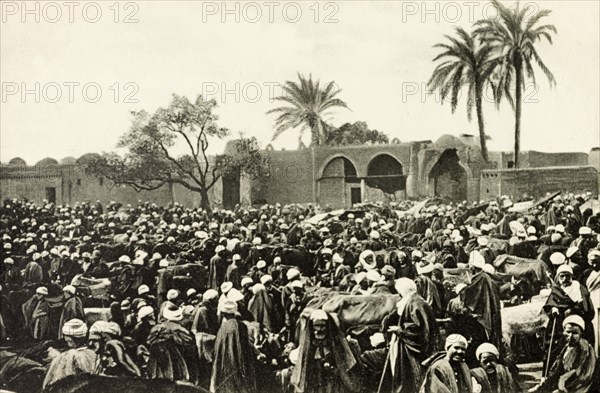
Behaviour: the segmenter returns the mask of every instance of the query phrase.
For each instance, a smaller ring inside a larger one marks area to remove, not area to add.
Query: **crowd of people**
[[[503,342],[501,310],[543,296],[542,310],[548,321],[539,345],[544,376],[529,391],[548,392],[592,392],[600,386],[597,357],[600,340],[600,213],[582,207],[595,196],[586,193],[558,195],[519,211],[508,197],[473,203],[432,200],[415,210],[416,202],[366,204],[340,213],[316,206],[281,205],[208,211],[179,205],[160,206],[142,201],[135,205],[80,203],[70,206],[6,199],[1,205],[0,333],[3,347],[0,359],[0,389],[31,392],[41,389],[67,391],[70,381],[99,381],[97,376],[168,381],[213,393],[245,392],[409,392],[491,393],[524,391],[515,362],[524,346]],[[382,309],[382,301],[393,299],[393,309],[375,324],[349,326],[323,304],[337,296],[352,299],[355,321]],[[496,270],[501,256],[541,272],[534,280],[530,275],[510,276]],[[449,276],[460,271],[467,279],[452,283]],[[107,289],[101,296],[90,287]]]

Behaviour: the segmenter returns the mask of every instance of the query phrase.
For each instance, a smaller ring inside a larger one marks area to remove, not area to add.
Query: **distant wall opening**
[[[467,199],[467,174],[464,168],[460,165],[460,161],[456,149],[447,149],[440,157],[431,170],[429,176],[429,181],[430,189],[433,189],[434,196],[448,198],[454,201],[462,201]]]
[[[373,158],[370,162],[367,168],[367,178],[365,179],[367,186],[379,189],[387,194],[393,194],[398,191],[406,190],[406,176],[404,176],[402,164],[395,158],[387,154],[382,154]]]
[[[324,167],[322,175],[318,181],[319,192],[318,199],[319,204],[324,207],[328,206],[332,208],[350,207],[353,199],[352,188],[357,188],[360,182],[357,176],[357,170],[353,163],[345,157],[335,157]],[[354,199],[356,199],[356,191],[354,191]]]

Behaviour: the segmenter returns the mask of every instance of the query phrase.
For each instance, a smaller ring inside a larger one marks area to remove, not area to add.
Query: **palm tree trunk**
[[[515,108],[515,134],[514,139],[514,167],[516,170],[519,166],[519,161],[521,128],[521,118],[522,102],[521,98],[522,92],[522,60],[519,56],[515,59],[516,77]]]
[[[481,152],[483,158],[486,163],[489,162],[487,146],[484,121],[482,107],[482,88],[479,81],[476,81],[475,91],[476,93],[476,109],[478,121],[479,132]]]
[[[320,119],[316,119],[317,135],[317,145],[324,145],[325,143],[325,139],[323,133],[323,128]]]

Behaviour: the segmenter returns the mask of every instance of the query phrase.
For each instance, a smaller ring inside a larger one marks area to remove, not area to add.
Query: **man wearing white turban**
[[[473,386],[469,369],[464,361],[468,343],[466,338],[458,334],[452,334],[447,337],[445,344],[445,352],[438,353],[422,364],[428,367],[420,392],[425,393],[454,393],[473,392]]]
[[[476,356],[480,366],[471,370],[471,374],[481,387],[481,393],[507,393],[520,392],[522,390],[507,367],[499,363],[499,351],[492,343],[483,343],[476,349]]]
[[[71,375],[86,374],[90,374],[94,373],[96,366],[96,353],[87,347],[87,338],[88,328],[84,321],[77,319],[72,319],[65,322],[62,328],[62,334],[69,347],[67,351],[62,353],[52,360],[45,377],[43,384],[44,388],[48,387],[57,381]]]
[[[563,329],[563,333],[566,343],[562,348],[548,374],[547,378],[537,387],[529,391],[583,393],[596,391],[598,384],[594,382],[595,372],[597,361],[597,357],[592,346],[584,337],[584,332],[586,328],[586,323],[582,317],[573,314],[565,318],[562,324]]]
[[[409,278],[398,278],[395,283],[395,288],[400,296],[396,312],[390,315],[387,320],[388,332],[392,334],[390,344],[388,365],[384,372],[383,380],[387,391],[398,393],[417,392],[423,378],[421,362],[428,358],[434,351],[435,335],[438,330],[432,307],[417,293],[417,284]]]

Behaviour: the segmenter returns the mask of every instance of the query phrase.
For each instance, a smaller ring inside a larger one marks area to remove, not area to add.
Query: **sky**
[[[455,114],[437,96],[427,93],[425,86],[435,66],[432,60],[440,50],[432,47],[459,26],[471,30],[474,20],[497,16],[489,2],[463,1],[384,1],[262,2],[163,1],[33,2],[1,1],[2,19],[0,26],[0,78],[3,84],[0,111],[0,161],[5,162],[17,156],[32,164],[45,157],[78,157],[87,152],[114,151],[120,135],[129,129],[132,110],[153,111],[168,104],[173,93],[194,99],[199,93],[218,102],[219,125],[230,129],[233,135],[255,136],[264,148],[270,142],[275,149],[296,149],[300,133],[290,130],[272,142],[274,116],[265,113],[278,105],[271,99],[280,94],[283,82],[297,79],[297,73],[309,74],[323,83],[334,81],[349,109],[335,110],[327,119],[335,127],[347,122],[364,121],[371,127],[403,142],[437,139],[444,134],[478,133],[476,118],[468,122],[463,98]],[[521,150],[589,152],[592,147],[600,146],[600,82],[599,1],[524,1],[520,3],[534,11],[545,9],[553,11],[544,21],[555,25],[558,31],[551,44],[540,42],[537,50],[558,81],[552,90],[542,72],[536,68],[537,84],[529,84],[524,93]],[[491,151],[512,151],[515,115],[507,104],[497,109],[487,97],[483,110]],[[212,141],[210,153],[222,152],[224,141]]]

